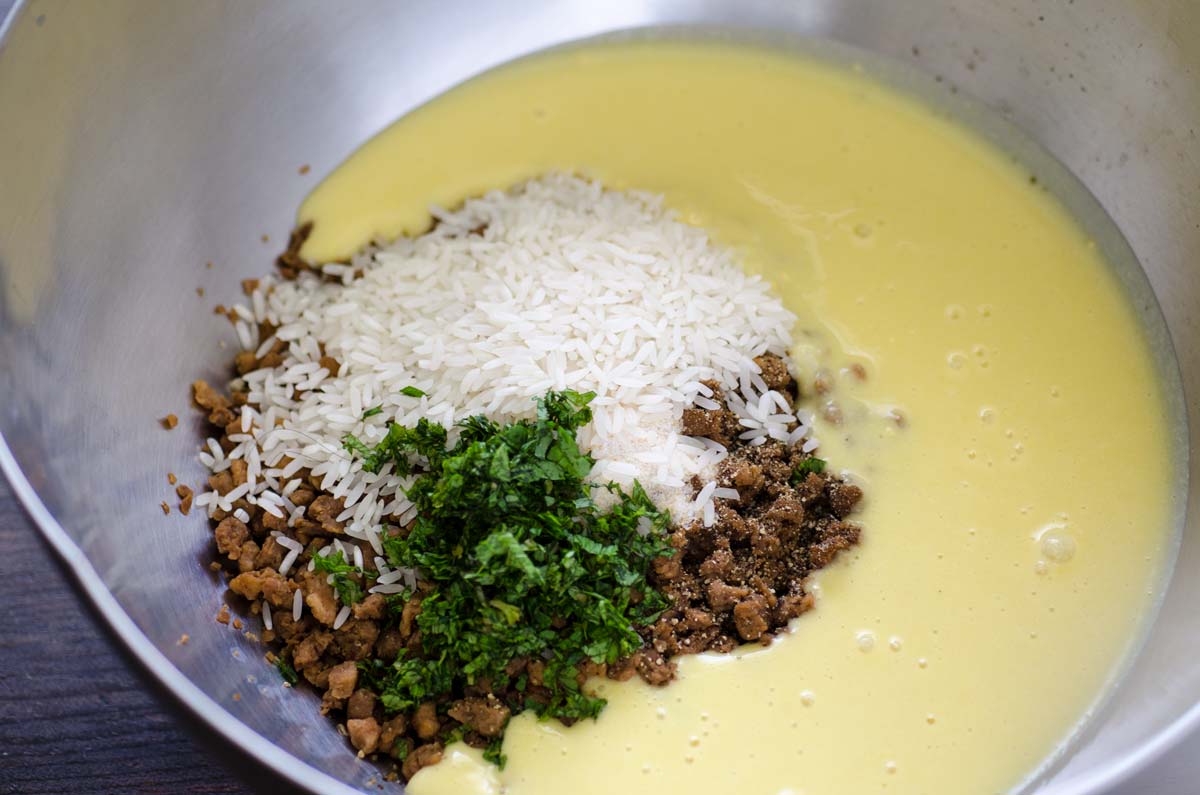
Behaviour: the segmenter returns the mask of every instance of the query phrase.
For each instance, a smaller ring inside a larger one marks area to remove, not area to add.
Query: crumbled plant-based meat
[[[293,229],[289,236],[288,244],[284,252],[279,255],[276,261],[277,268],[284,278],[295,279],[304,271],[309,271],[314,269],[312,265],[299,256],[299,252],[310,235],[313,225],[310,221]]]
[[[510,716],[511,710],[492,695],[488,698],[479,697],[465,698],[455,703],[447,710],[447,714],[453,719],[486,737],[495,737],[502,731]]]
[[[775,440],[756,446],[738,440],[727,446],[729,454],[718,468],[718,485],[738,491],[739,500],[718,502],[714,526],[706,528],[698,521],[673,533],[676,566],[657,562],[649,580],[673,603],[642,635],[650,646],[668,656],[729,648],[740,642],[767,641],[815,603],[803,584],[806,577],[858,542],[860,527],[846,520],[863,496],[860,488],[830,474],[807,471],[810,455]],[[767,385],[793,395],[796,385],[780,357],[765,355],[756,359]],[[709,384],[719,409],[695,409],[711,416],[695,424],[716,428],[725,410],[724,398],[715,384]]]
[[[350,660],[363,660],[369,657],[379,634],[378,623],[367,620],[349,619],[336,631],[334,643],[335,652],[341,657]]]
[[[349,698],[355,690],[358,680],[358,672],[357,665],[352,660],[335,665],[330,671],[329,678],[329,694],[335,698],[342,699]]]
[[[304,603],[318,621],[326,625],[333,625],[339,609],[336,596],[333,588],[326,580],[326,574],[306,571],[301,575],[305,594]]]
[[[219,523],[214,531],[214,536],[217,543],[218,551],[230,560],[236,560],[240,557],[243,543],[249,539],[249,531],[245,523],[235,517],[227,517]]]
[[[352,719],[358,719],[370,717],[374,714],[377,698],[374,692],[365,688],[360,688],[352,693],[347,703],[347,718]]]
[[[364,755],[375,753],[378,748],[381,735],[381,727],[374,717],[368,716],[363,718],[352,718],[347,721],[347,730],[352,745]]]
[[[227,408],[230,403],[229,399],[220,393],[205,381],[199,380],[192,383],[193,399],[196,405],[211,412],[220,408]]]
[[[406,780],[410,779],[423,768],[438,763],[442,758],[444,749],[441,743],[435,742],[420,746],[409,753],[402,765],[402,774]]]
[[[370,594],[366,597],[352,606],[352,614],[355,619],[383,620],[386,616],[386,611],[387,603],[385,597],[381,594]]]
[[[174,429],[178,424],[178,417],[174,413],[170,413],[161,419],[161,423],[164,428],[170,430]]]
[[[418,738],[427,740],[437,736],[440,726],[440,721],[438,720],[436,704],[431,701],[427,701],[418,706],[411,719],[412,726]]]
[[[384,722],[381,727],[380,748],[390,754],[396,752],[397,742],[406,743],[405,735],[408,729],[408,722],[405,715],[401,714]],[[407,752],[407,745],[404,750]]]
[[[775,390],[794,399],[796,384],[790,373],[786,362],[781,357],[765,354],[754,359],[761,371],[761,376],[769,389]]]

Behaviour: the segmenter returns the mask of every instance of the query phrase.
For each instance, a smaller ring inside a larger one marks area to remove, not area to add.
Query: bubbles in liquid
[[[856,635],[856,642],[861,652],[869,652],[874,648],[876,640],[874,633],[869,630],[861,630]]]
[[[655,712],[658,719],[665,719],[669,713],[665,707],[658,707]]]
[[[897,771],[897,765],[895,761],[890,760],[885,763],[884,767],[885,771],[889,774],[895,774]]]
[[[962,306],[953,304],[946,307],[945,313],[947,318],[953,320],[957,320],[961,318],[964,311]]]
[[[870,238],[873,233],[872,227],[870,225],[863,223],[859,223],[854,226],[853,231],[856,237],[865,240]]]
[[[1043,575],[1047,573],[1049,567],[1045,560],[1037,560],[1034,565],[1034,572],[1039,575]]]
[[[963,353],[955,351],[950,353],[947,358],[947,364],[952,369],[960,369],[967,363],[967,357]]]
[[[701,742],[701,737],[694,735],[689,738],[689,745],[693,747],[698,747]]]
[[[925,718],[926,723],[933,726],[936,722],[936,716],[932,713],[928,713]]]
[[[991,317],[993,310],[991,306],[987,304],[983,304],[978,307],[979,314],[983,317]]]
[[[897,652],[901,650],[903,643],[902,639],[898,636],[892,636],[889,641],[889,646],[892,650]]]
[[[1076,552],[1076,541],[1064,528],[1050,529],[1041,535],[1040,544],[1042,553],[1048,560],[1058,563],[1064,563],[1072,559]]]
[[[918,667],[922,669],[927,668],[928,664],[927,659],[922,657],[917,660]]]
[[[996,413],[994,409],[989,407],[982,407],[979,413],[979,417],[982,422],[986,424],[993,422],[995,418]]]
[[[810,690],[801,690],[800,697],[801,703],[805,706],[812,706],[815,702],[815,694]]]

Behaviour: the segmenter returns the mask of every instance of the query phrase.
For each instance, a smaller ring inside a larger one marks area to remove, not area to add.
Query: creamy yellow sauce
[[[611,702],[600,718],[568,729],[521,714],[508,729],[504,771],[484,767],[477,753],[457,746],[447,763],[422,771],[410,785],[416,795],[500,792],[529,795],[690,792],[758,795],[981,794],[1004,792],[1020,784],[1059,748],[1110,684],[1153,605],[1170,550],[1174,459],[1166,404],[1136,316],[1085,234],[1020,167],[964,129],[863,75],[773,51],[727,45],[677,42],[612,44],[549,54],[497,70],[419,109],[364,147],[325,181],[302,207],[301,218],[318,222],[304,254],[321,260],[344,256],[372,237],[422,231],[430,203],[447,204],[554,169],[583,171],[614,187],[661,191],[682,214],[741,252],[748,267],[766,274],[799,317],[796,358],[805,373],[821,365],[834,373],[843,426],[821,425],[822,455],[865,485],[862,546],[818,577],[820,603],[771,648],[738,655],[684,658],[678,681],[663,690],[633,683],[598,683]],[[839,371],[856,361],[867,369],[865,382]]]

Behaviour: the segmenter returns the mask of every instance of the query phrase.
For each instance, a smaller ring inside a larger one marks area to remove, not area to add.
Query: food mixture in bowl
[[[1171,404],[1137,312],[1090,238],[1030,171],[967,129],[858,71],[771,49],[718,42],[605,43],[548,53],[492,71],[414,112],[354,154],[310,196],[276,274],[244,283],[245,300],[225,311],[241,344],[229,385],[195,384],[195,399],[215,428],[200,457],[214,474],[193,499],[212,519],[218,554],[245,614],[261,615],[261,634],[287,685],[314,687],[358,754],[381,761],[414,792],[997,792],[1017,787],[1063,747],[1114,681],[1152,611],[1169,563],[1179,451],[1173,445]]]

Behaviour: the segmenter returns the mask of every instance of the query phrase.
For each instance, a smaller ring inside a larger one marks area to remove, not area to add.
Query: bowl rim
[[[143,676],[149,674],[162,691],[225,743],[247,755],[300,790],[317,795],[357,795],[360,791],[320,770],[260,735],[215,701],[169,661],[123,609],[81,549],[52,514],[22,470],[6,440],[0,432],[0,471],[28,518],[68,572],[73,585],[84,595],[103,627],[133,660]],[[1184,738],[1200,730],[1200,703],[1195,703],[1163,729],[1088,772],[1073,777],[1054,788],[1054,795],[1097,795],[1108,792],[1150,766]],[[0,19],[0,52],[19,18],[30,11],[30,0],[13,0],[6,16]],[[187,731],[196,732],[195,725],[187,725]]]

